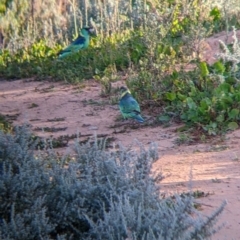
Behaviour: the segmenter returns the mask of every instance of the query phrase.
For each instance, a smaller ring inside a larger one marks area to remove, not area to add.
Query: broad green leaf
[[[210,16],[213,17],[213,20],[216,21],[221,19],[221,12],[218,7],[214,7],[210,12]]]
[[[186,99],[186,96],[180,93],[177,93],[178,100],[179,98],[182,102],[183,101]]]
[[[229,119],[236,119],[239,114],[239,110],[237,109],[233,109],[228,113]]]
[[[226,66],[222,65],[224,64],[219,61],[218,61],[213,64],[214,70],[217,72],[215,73],[223,74],[224,73],[226,68],[224,67]]]
[[[187,104],[190,109],[196,109],[197,107],[196,103],[192,100],[193,99],[189,97],[187,98],[186,99]]]
[[[225,121],[224,115],[222,114],[221,114],[217,116],[216,121],[221,123]]]
[[[225,82],[225,83],[220,84],[217,89],[217,91],[224,91],[225,93],[230,92],[231,86],[231,85]]]
[[[240,102],[240,92],[236,92],[234,95],[234,99],[238,102]]]
[[[215,122],[211,122],[209,125],[210,127],[214,129],[217,128],[217,123]]]
[[[216,135],[217,133],[217,128],[218,126],[216,122],[211,122],[211,123],[205,126],[203,126],[203,129],[207,131],[209,135]]]
[[[171,75],[172,78],[176,80],[179,76],[178,72],[177,72],[175,69]]]
[[[163,53],[163,45],[162,44],[158,44],[157,48],[157,52],[158,54]]]
[[[232,122],[228,123],[228,129],[231,130],[236,130],[238,128],[238,124],[235,122]]]
[[[186,120],[184,121],[188,120],[188,117],[187,112],[186,114],[185,112],[181,114],[180,117],[183,121]]]
[[[226,77],[225,82],[231,84],[232,85],[236,84],[237,80],[238,81],[235,77],[231,76],[227,76],[229,77]]]
[[[201,99],[200,106],[202,110],[206,110],[210,107],[208,106],[211,106],[212,103],[210,99],[208,98],[206,98],[202,100]]]
[[[176,93],[172,92],[171,93],[169,92],[165,94],[167,95],[166,96],[167,100],[172,101],[174,101],[176,98]]]
[[[209,75],[209,71],[207,65],[207,63],[205,62],[201,62],[199,65],[200,69],[200,73],[202,77],[207,77],[205,76]]]
[[[190,110],[187,112],[187,116],[188,120],[191,120],[191,122],[199,122],[199,118],[198,111],[194,110]]]
[[[233,103],[233,99],[229,96],[224,96],[221,100],[225,103],[229,105]]]

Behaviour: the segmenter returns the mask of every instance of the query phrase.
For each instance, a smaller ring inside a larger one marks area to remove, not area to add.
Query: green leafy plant
[[[3,77],[11,79],[17,78],[17,79],[21,78],[37,76],[51,76],[51,71],[53,64],[54,59],[60,47],[61,46],[57,45],[53,48],[49,47],[44,41],[40,41],[35,43],[30,47],[26,49],[20,49],[15,52],[11,52],[8,50],[3,50],[0,53],[0,77]]]
[[[215,135],[228,130],[235,130],[238,126],[238,122],[240,119],[239,109],[240,105],[240,97],[239,93],[240,87],[238,83],[233,86],[228,81],[231,75],[226,69],[220,60],[210,67],[205,63],[199,63],[199,69],[194,71],[195,74],[198,73],[200,77],[194,80],[186,78],[185,83],[187,83],[184,88],[179,84],[180,80],[174,82],[174,87],[170,92],[166,92],[165,96],[165,100],[169,102],[174,109],[178,112],[181,119],[188,124],[193,125],[205,131],[210,135]],[[226,76],[222,83],[222,78],[216,73],[220,73]],[[184,77],[187,77],[186,73]]]
[[[6,118],[4,115],[0,114],[0,131],[2,131],[6,133],[8,133],[12,132],[13,128],[11,124]]]

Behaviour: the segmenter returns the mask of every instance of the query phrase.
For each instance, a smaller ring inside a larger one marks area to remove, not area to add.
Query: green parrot
[[[84,49],[88,47],[90,40],[90,33],[91,35],[94,31],[95,30],[91,27],[85,27],[83,28],[82,28],[78,37],[68,46],[64,49],[59,52],[59,58],[63,58],[67,56],[80,50],[80,49]]]
[[[141,123],[145,122],[140,113],[140,108],[138,103],[133,97],[131,94],[130,90],[123,86],[120,88],[121,94],[121,95],[119,103],[119,107],[124,119],[128,118],[132,118],[136,120]]]

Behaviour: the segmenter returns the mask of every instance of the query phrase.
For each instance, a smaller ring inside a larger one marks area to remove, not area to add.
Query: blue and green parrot
[[[119,102],[119,106],[121,113],[124,118],[124,119],[129,118],[135,119],[136,120],[141,123],[145,122],[141,115],[140,108],[140,107],[137,101],[133,97],[131,94],[130,90],[123,86],[120,88],[121,94],[120,100]]]
[[[68,46],[62,50],[57,54],[59,54],[59,58],[63,58],[71,54],[79,51],[79,50],[87,48],[89,45],[90,39],[90,35],[94,32],[94,28],[90,27],[85,27],[83,28],[82,28],[78,37]]]

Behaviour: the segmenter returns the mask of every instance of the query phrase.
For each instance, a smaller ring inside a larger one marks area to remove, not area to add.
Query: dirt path
[[[221,142],[213,141],[209,143],[186,146],[178,146],[175,140],[179,137],[175,130],[179,126],[172,126],[168,128],[158,127],[141,126],[135,129],[128,128],[126,125],[121,126],[121,122],[117,121],[120,115],[117,105],[111,105],[108,99],[100,97],[101,90],[98,84],[91,81],[84,88],[60,83],[42,82],[18,80],[10,82],[4,81],[0,81],[0,112],[12,119],[14,124],[22,124],[28,122],[35,133],[38,135],[46,137],[58,137],[62,135],[72,135],[78,132],[80,136],[80,140],[84,141],[94,134],[112,139],[109,146],[120,143],[126,146],[131,145],[136,139],[146,146],[153,141],[158,144],[159,154],[159,159],[154,165],[154,170],[161,171],[166,177],[162,182],[162,190],[169,192],[179,192],[188,191],[190,172],[192,166],[193,182],[193,190],[203,191],[206,196],[196,200],[201,203],[202,211],[208,213],[212,211],[221,204],[222,201],[227,200],[228,204],[224,212],[221,216],[220,223],[225,222],[225,227],[211,239],[240,239],[240,150],[239,146],[240,142],[240,129],[228,135],[225,141]],[[70,141],[67,145],[71,148],[73,141]]]
[[[227,205],[223,213],[220,217],[219,223],[225,223],[225,227],[220,232],[215,235],[212,239],[226,240],[231,239],[240,239],[240,178],[240,154],[239,141],[240,131],[238,130],[233,134],[221,145],[205,145],[183,146],[176,148],[172,153],[163,153],[162,157],[156,162],[154,168],[160,170],[168,176],[162,182],[162,189],[166,191],[177,192],[187,191],[189,186],[190,171],[192,167],[192,183],[193,191],[204,192],[205,196],[196,200],[201,204],[201,208],[204,213],[210,213],[220,205],[223,200],[227,200]]]

